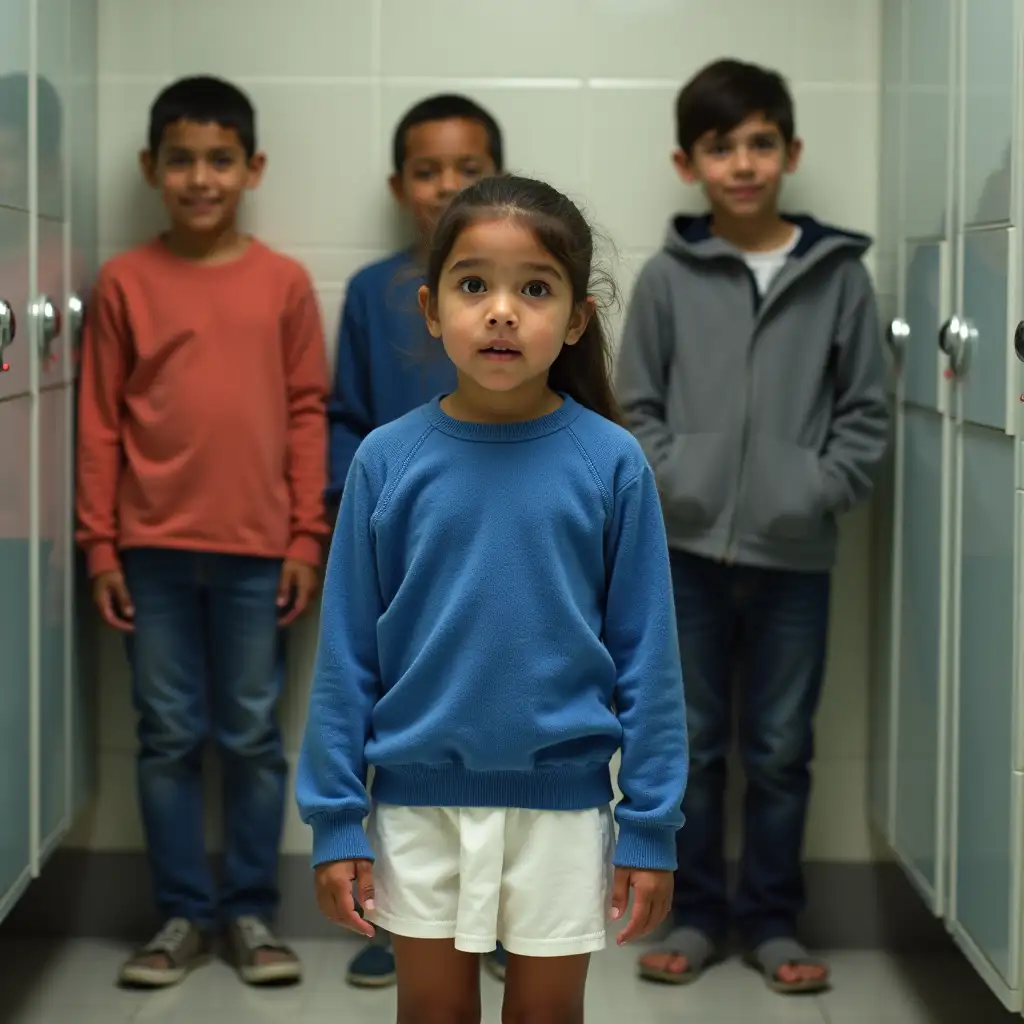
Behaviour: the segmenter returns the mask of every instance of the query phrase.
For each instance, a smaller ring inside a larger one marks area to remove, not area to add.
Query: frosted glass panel
[[[966,425],[963,429],[963,543],[960,596],[961,605],[958,718],[959,729],[956,898],[956,917],[1008,984],[1018,967],[1010,962],[1010,935],[1017,926],[1019,910],[1011,905],[1013,871],[1011,814],[1013,743],[1014,644],[1013,601],[1015,500],[1013,440],[993,430]]]
[[[65,668],[68,651],[66,643],[67,618],[65,600],[73,572],[68,541],[70,499],[67,419],[71,408],[69,388],[62,384],[39,395],[40,472],[39,528],[40,632],[40,741],[43,754],[41,761],[40,800],[41,840],[43,844],[67,824],[67,701]]]
[[[1010,161],[1014,103],[1014,0],[971,0],[966,5],[966,106],[965,143],[966,149],[964,221],[968,224],[1003,222],[1010,219]]]
[[[907,97],[905,202],[908,237],[944,237],[949,229],[948,179],[952,165],[948,152],[949,118],[949,97],[947,92],[933,89],[921,90],[912,86]]]
[[[974,423],[1004,430],[1006,421],[1008,352],[1012,343],[1008,318],[1009,284],[1008,277],[1010,236],[1008,230],[999,229],[966,233],[963,244],[964,276],[963,314],[976,329],[976,338],[972,343],[969,362],[962,384],[965,418]]]
[[[935,412],[906,407],[904,421],[903,500],[900,631],[897,792],[895,847],[907,864],[913,866],[931,891],[937,889],[937,855],[936,832],[939,785],[939,735],[941,610],[942,434],[942,417]]]
[[[64,171],[66,155],[65,134],[67,122],[67,95],[69,76],[69,0],[36,0],[37,16],[37,146],[39,186],[38,190],[39,214],[59,221],[65,214]]]
[[[941,237],[947,233],[949,214],[947,196],[952,167],[949,155],[952,77],[952,63],[950,58],[952,17],[950,0],[908,0],[908,62],[905,183],[906,209],[906,232],[909,237]]]
[[[28,210],[28,96],[29,0],[3,0],[0,27],[0,205]]]
[[[908,76],[911,84],[920,87],[929,86],[944,89],[948,88],[950,80],[949,59],[954,0],[907,0],[908,16]]]
[[[905,296],[905,318],[910,329],[910,335],[906,340],[902,374],[905,401],[928,409],[936,409],[938,405],[938,384],[940,352],[938,346],[938,336],[943,314],[940,308],[942,255],[946,243],[926,243],[917,245],[908,245]]]

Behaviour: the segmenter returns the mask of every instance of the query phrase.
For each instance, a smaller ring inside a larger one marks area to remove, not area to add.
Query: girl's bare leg
[[[583,1024],[585,988],[590,959],[589,955],[543,958],[517,956],[509,953],[501,1024]]]
[[[391,934],[396,963],[398,1008],[397,1015],[398,1024],[480,1024],[481,1018],[479,956],[455,950],[453,940],[411,939]]]

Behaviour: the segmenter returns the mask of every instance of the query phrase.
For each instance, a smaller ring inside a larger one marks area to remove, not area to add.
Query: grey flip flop
[[[766,941],[754,949],[744,954],[744,963],[761,973],[769,989],[780,994],[817,993],[830,989],[830,977],[828,964],[823,960],[810,954],[797,940],[785,936]],[[815,979],[805,979],[789,982],[778,979],[778,971],[785,966],[809,966],[822,968],[826,972],[823,977]]]
[[[707,967],[711,966],[720,959],[720,955],[711,941],[705,934],[694,928],[684,927],[673,930],[665,947],[651,952],[677,957],[686,957],[687,967],[684,972],[673,972],[666,970],[657,970],[644,966],[641,960],[638,968],[640,977],[647,981],[675,985],[686,985],[697,981]]]

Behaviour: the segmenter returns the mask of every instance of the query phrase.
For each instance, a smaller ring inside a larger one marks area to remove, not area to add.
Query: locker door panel
[[[905,343],[902,371],[904,401],[936,411],[939,407],[942,354],[938,346],[938,337],[943,318],[943,290],[948,278],[948,245],[945,241],[907,242],[906,250],[905,320],[911,332]]]
[[[955,918],[1009,986],[1016,984],[1017,966],[1010,957],[1011,936],[1020,912],[1010,905],[1014,885],[1012,799],[1014,672],[1014,576],[1015,540],[1014,441],[1003,433],[965,423],[960,434],[962,470],[959,585],[958,678],[956,706],[956,825]]]
[[[27,221],[23,224],[19,213],[29,211],[28,106],[29,79],[28,71],[30,0],[0,0],[0,151],[0,274],[0,299],[9,306],[15,330],[8,332],[0,324],[0,366],[6,365],[8,369],[0,372],[0,400],[29,394],[31,376],[26,309],[30,300],[28,266],[30,257]]]
[[[36,63],[37,103],[37,155],[38,211],[41,216],[58,223],[66,217],[64,174],[67,148],[65,142],[68,118],[67,99],[69,64],[69,39],[70,17],[69,2],[76,4],[79,0],[35,0],[37,15],[37,58]]]
[[[942,578],[942,530],[944,453],[943,418],[934,412],[907,406],[904,412],[902,475],[903,521],[900,570],[902,579],[900,617],[901,624],[897,724],[896,812],[893,844],[934,911],[942,908],[941,855],[939,849],[940,774],[941,710]]]
[[[1011,159],[1015,96],[1015,0],[971,0],[963,5],[964,81],[964,146],[963,219],[969,225],[1010,222],[1011,213]]]
[[[46,851],[68,827],[67,768],[68,750],[66,668],[67,592],[71,582],[68,540],[70,499],[67,455],[69,402],[66,386],[58,386],[41,392],[39,398],[40,470],[39,530],[40,716],[40,844]]]
[[[965,363],[959,375],[964,417],[969,422],[1001,430],[1007,426],[1009,375],[1016,372],[1012,365],[1012,332],[1009,318],[1011,250],[1015,240],[1013,230],[1002,228],[990,230],[966,232],[963,241],[963,313],[970,328],[970,335],[964,343]]]
[[[65,328],[66,380],[73,382],[78,372],[80,335],[76,318],[79,302],[87,308],[98,257],[97,201],[98,189],[97,146],[98,130],[97,75],[98,52],[98,16],[96,0],[74,0],[70,5],[70,54],[71,84],[68,92],[67,155],[65,174],[67,207],[71,224],[68,260],[68,305]],[[95,646],[95,631],[91,623],[84,629],[77,628],[91,608],[87,582],[72,590],[68,608],[68,652],[71,688],[70,727],[71,733],[69,815],[74,819],[95,788],[96,756],[95,676],[90,658],[90,645]],[[69,431],[73,438],[75,402],[74,388],[67,392]],[[73,443],[69,440],[69,477],[73,481]],[[73,541],[69,538],[69,561],[75,559]],[[73,509],[69,509],[67,522],[73,522]]]
[[[27,153],[28,129],[28,93],[30,6],[29,0],[0,0],[0,133],[0,205],[24,211],[29,210],[29,179]]]
[[[951,227],[950,176],[953,168],[951,114],[955,85],[951,55],[954,4],[949,0],[908,0],[907,72],[904,181],[903,185],[906,207],[905,235],[910,238],[944,236]]]
[[[883,323],[891,324],[903,312],[899,297],[899,268],[904,249],[899,231],[902,218],[903,121],[903,58],[904,0],[883,0],[882,101],[880,209],[877,244],[877,274],[879,307]],[[869,805],[873,825],[891,843],[893,814],[892,787],[894,775],[893,700],[896,682],[892,670],[894,647],[892,624],[895,620],[893,587],[877,587],[871,603],[872,629],[877,641],[873,652],[868,701],[869,777]],[[877,579],[891,581],[895,578],[895,502],[897,461],[892,448],[876,483],[872,559]],[[890,377],[890,385],[897,385],[896,377]]]
[[[26,882],[30,859],[30,672],[29,571],[30,561],[29,518],[29,426],[31,418],[31,398],[25,397],[0,402],[0,436],[6,439],[0,447],[0,649],[3,661],[0,690],[0,822],[0,912],[2,916],[6,896]],[[0,219],[10,214],[5,210]]]
[[[33,399],[27,395],[5,399],[0,396],[0,592],[0,808],[0,917],[4,912],[6,899],[17,893],[26,882],[30,859],[30,562],[30,435],[32,427]],[[22,262],[5,262],[0,280],[0,298],[11,304],[28,293],[30,215],[26,212],[0,208],[0,241],[7,252],[22,254]],[[24,316],[20,329],[29,334]],[[27,341],[18,342],[27,349]]]

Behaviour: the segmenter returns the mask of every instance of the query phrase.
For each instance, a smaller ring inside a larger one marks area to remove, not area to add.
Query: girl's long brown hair
[[[584,216],[570,199],[546,183],[533,179],[509,175],[484,178],[457,195],[444,212],[434,231],[427,263],[427,287],[435,300],[443,267],[461,233],[473,223],[483,219],[508,218],[525,224],[534,232],[539,242],[566,271],[571,284],[573,301],[582,305],[591,294],[594,254],[594,235]],[[564,345],[549,372],[549,386],[554,390],[569,395],[582,405],[618,424],[623,422],[611,385],[611,355],[599,310],[595,312],[576,345]]]

